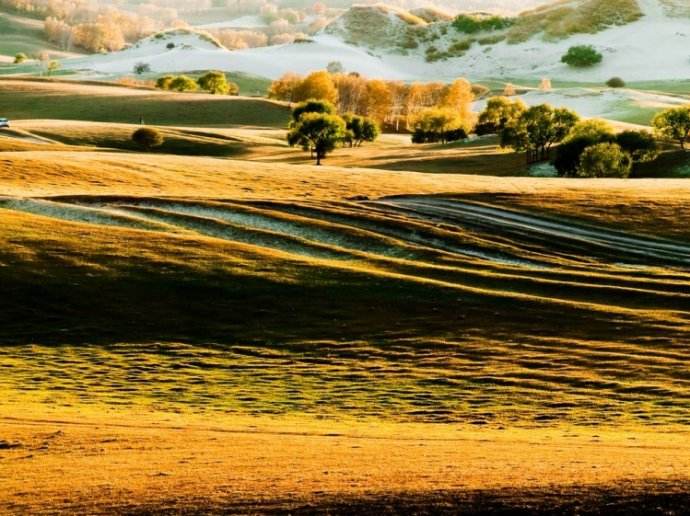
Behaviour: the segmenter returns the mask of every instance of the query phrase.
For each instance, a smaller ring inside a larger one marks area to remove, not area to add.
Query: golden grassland
[[[573,505],[586,510],[589,504],[601,504],[603,486],[619,486],[605,501],[610,510],[619,509],[621,499],[631,498],[632,513],[644,513],[646,497],[654,508],[665,505],[654,498],[683,493],[683,485],[658,478],[688,478],[690,459],[686,433],[660,435],[641,431],[613,433],[588,429],[504,430],[469,430],[455,426],[349,422],[327,423],[307,418],[278,419],[216,416],[212,418],[149,412],[134,419],[128,414],[67,409],[56,413],[41,406],[38,413],[24,406],[16,406],[12,416],[0,419],[0,433],[16,447],[4,451],[0,465],[3,481],[3,507],[10,512],[41,514],[49,506],[53,513],[87,512],[92,514],[133,512],[236,513],[272,513],[292,510],[295,514],[317,513],[368,514],[377,509],[390,514],[416,506],[418,514],[450,514],[462,509],[468,512],[513,506],[564,512]],[[414,473],[410,469],[410,457],[414,457]]]
[[[490,140],[473,145],[411,147],[395,135],[362,149],[338,149],[322,168],[311,165],[304,153],[286,147],[277,126],[194,127],[171,118],[161,127],[169,143],[157,153],[139,153],[125,140],[135,124],[51,120],[49,114],[20,121],[0,139],[0,398],[0,512],[21,513],[252,513],[397,513],[478,513],[518,506],[555,515],[605,506],[630,514],[660,507],[682,513],[687,507],[690,386],[686,368],[690,335],[690,231],[687,217],[690,182],[678,179],[584,180],[475,175],[519,170],[519,157],[498,150]],[[65,96],[88,96],[67,84]],[[38,83],[58,96],[62,86]]]

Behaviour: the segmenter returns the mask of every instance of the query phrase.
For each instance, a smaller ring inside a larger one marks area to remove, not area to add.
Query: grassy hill
[[[18,53],[22,52],[30,56],[36,56],[45,50],[49,52],[52,57],[62,57],[76,54],[62,51],[46,40],[44,36],[43,27],[43,23],[39,20],[8,13],[0,10],[0,55],[12,57]]]
[[[251,163],[218,159],[89,152],[4,152],[0,166],[1,199],[0,278],[14,301],[0,313],[2,342],[92,344],[160,342],[213,343],[244,347],[236,352],[268,357],[260,373],[250,365],[230,383],[223,376],[221,399],[210,376],[204,386],[205,404],[232,403],[232,410],[342,413],[339,383],[328,380],[336,370],[350,371],[348,413],[417,421],[473,421],[485,424],[532,423],[551,420],[607,424],[686,423],[688,388],[678,375],[690,333],[690,299],[688,295],[688,231],[682,216],[690,189],[685,181],[548,180],[524,178],[501,182],[482,177]],[[301,395],[290,405],[278,405],[280,383],[268,384],[262,394],[241,402],[245,374],[255,379],[292,375]],[[279,365],[298,356],[318,364],[306,371]],[[165,394],[152,394],[151,402],[169,403]],[[199,394],[192,385],[186,392],[193,405]],[[44,381],[60,390],[61,376]],[[372,201],[353,200],[353,196],[368,196]],[[239,397],[226,397],[235,388]]]
[[[142,116],[146,123],[156,125],[220,126],[241,125],[257,125],[273,127],[285,127],[289,118],[289,109],[285,104],[263,99],[195,94],[182,94],[145,89],[137,89],[105,84],[58,82],[39,80],[0,79],[0,112],[6,117],[14,119],[38,118],[48,119],[81,120],[138,124]]]

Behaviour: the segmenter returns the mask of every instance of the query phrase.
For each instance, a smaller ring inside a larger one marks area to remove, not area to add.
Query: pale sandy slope
[[[304,73],[325,68],[330,61],[340,61],[346,70],[359,72],[370,77],[413,80],[446,79],[464,76],[477,80],[492,77],[537,78],[544,76],[561,79],[602,82],[613,76],[620,76],[629,81],[685,79],[690,75],[690,60],[687,49],[690,38],[690,18],[667,17],[659,0],[642,0],[640,4],[645,15],[640,21],[620,27],[614,27],[597,34],[580,34],[559,42],[544,42],[539,36],[519,45],[501,43],[491,47],[475,45],[464,57],[428,64],[421,53],[406,56],[349,45],[336,37],[320,33],[310,42],[235,51],[220,49],[194,38],[181,39],[173,50],[154,40],[146,41],[138,47],[113,54],[65,61],[62,66],[71,69],[89,69],[107,73],[129,73],[137,62],[147,62],[155,72],[173,72],[210,69],[243,72],[273,78],[288,72]],[[604,54],[604,63],[590,69],[571,69],[559,61],[569,47],[578,44],[592,44]]]

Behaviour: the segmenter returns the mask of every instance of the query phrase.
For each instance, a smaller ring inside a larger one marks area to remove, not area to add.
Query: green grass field
[[[2,79],[0,83],[0,112],[6,117],[14,119],[59,119],[138,124],[142,116],[147,124],[157,125],[211,126],[255,125],[273,127],[285,127],[289,118],[289,108],[284,104],[268,100],[200,94],[183,94],[88,83],[54,82],[50,81]]]

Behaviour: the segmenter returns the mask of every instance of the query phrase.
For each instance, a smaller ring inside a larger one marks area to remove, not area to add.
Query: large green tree
[[[685,150],[687,142],[690,136],[690,106],[680,106],[682,107],[672,108],[659,113],[653,120],[652,124],[657,134],[661,137],[676,141],[680,144],[681,148]]]
[[[198,78],[197,82],[200,88],[209,92],[212,94],[217,94],[226,95],[224,94],[236,95],[239,91],[238,86],[233,82],[228,81],[225,73],[218,71],[210,71]]]
[[[584,151],[580,159],[580,164],[577,171],[577,175],[581,177],[592,177],[596,178],[609,177],[620,177],[624,178],[629,176],[632,168],[632,158],[627,152],[623,151],[619,145],[614,143],[601,143],[589,147]]]
[[[292,127],[288,133],[288,142],[291,146],[300,145],[303,149],[311,152],[315,157],[316,161],[316,165],[320,165],[323,158],[334,149],[337,144],[346,136],[346,125],[344,120],[337,115],[311,112],[312,113],[304,113]]]
[[[554,108],[547,104],[530,107],[516,120],[507,126],[502,132],[501,140],[504,146],[509,146],[520,152],[526,152],[527,159],[531,162],[548,160],[552,147],[564,139],[579,120],[578,115],[572,111],[565,108]]]
[[[512,100],[507,97],[501,96],[497,96],[489,99],[485,108],[480,115],[475,130],[478,135],[493,134],[501,134],[504,129],[509,125],[514,124],[527,109],[526,105],[519,99]]]

